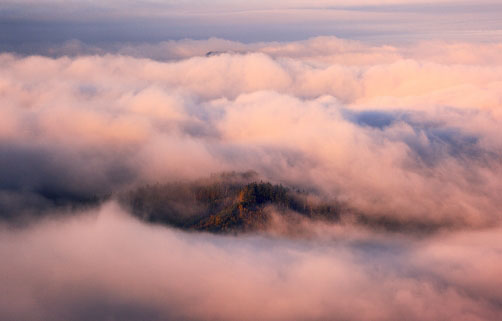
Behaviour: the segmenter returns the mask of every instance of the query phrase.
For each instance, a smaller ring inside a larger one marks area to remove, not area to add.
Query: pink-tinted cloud
[[[0,237],[0,319],[11,320],[471,320],[497,320],[501,314],[500,231],[502,200],[502,126],[502,63],[499,44],[480,44],[431,42],[405,46],[375,46],[327,37],[295,42],[246,44],[216,39],[204,41],[184,40],[152,45],[120,47],[112,52],[76,46],[77,55],[60,57],[0,55]],[[202,178],[220,171],[242,171],[254,169],[265,180],[311,190],[314,198],[340,201],[354,213],[362,213],[368,221],[386,219],[407,226],[442,226],[442,230],[429,234],[383,233],[359,226],[349,217],[334,225],[298,220],[292,223],[274,215],[271,228],[259,234],[230,237],[185,233],[136,221],[112,202],[78,214],[63,206],[113,194],[140,184]],[[3,218],[33,217],[41,213],[53,214],[20,228],[7,224]],[[102,55],[79,54],[81,50],[97,51]]]
[[[444,319],[467,320],[496,320],[500,312],[500,274],[497,268],[501,263],[500,230],[439,235],[426,240],[401,239],[363,233],[347,233],[342,237],[326,230],[324,241],[281,240],[267,237],[221,237],[199,234],[187,234],[140,223],[127,216],[113,204],[107,204],[99,211],[70,219],[45,222],[26,230],[2,230],[0,252],[3,263],[0,268],[0,288],[5,295],[0,301],[0,316],[4,319],[43,320],[89,320],[93,319],[156,320],[174,319],[191,320],[327,320],[433,320]]]
[[[19,181],[16,176],[32,177],[22,189],[40,190],[53,183],[48,177],[57,175],[61,184],[82,180],[90,191],[94,185],[112,192],[134,184],[205,176],[218,171],[255,169],[269,180],[314,188],[325,196],[341,200],[366,213],[455,226],[496,224],[500,217],[501,170],[500,165],[502,143],[500,139],[502,67],[497,55],[499,44],[474,45],[434,43],[400,47],[382,47],[330,38],[318,38],[300,42],[243,44],[219,40],[174,42],[166,44],[171,52],[182,52],[186,58],[164,62],[122,55],[85,56],[54,58],[34,56],[22,58],[7,54],[1,55],[0,100],[2,105],[0,137],[6,159],[4,181]],[[17,160],[37,156],[44,160],[45,171]],[[233,47],[244,53],[225,52],[207,57],[199,55],[209,48],[226,49]]]

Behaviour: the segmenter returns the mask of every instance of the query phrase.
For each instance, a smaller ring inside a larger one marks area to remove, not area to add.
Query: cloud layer
[[[502,70],[498,44],[482,45],[429,43],[406,47],[375,47],[334,38],[318,38],[300,42],[245,45],[221,40],[172,42],[160,45],[172,57],[166,62],[115,54],[53,58],[35,56],[21,57],[5,54],[1,55],[0,97],[1,105],[0,147],[3,151],[2,192],[42,195],[65,194],[82,198],[109,193],[134,184],[175,179],[194,179],[220,171],[254,169],[270,180],[317,190],[321,195],[346,202],[354,208],[377,216],[386,215],[401,219],[462,226],[479,226],[496,223],[500,218],[501,167],[502,143],[500,138]],[[211,50],[218,52],[207,57],[200,54]]]
[[[201,234],[188,234],[143,224],[132,219],[112,204],[107,204],[100,211],[61,221],[44,222],[30,229],[18,230],[1,230],[0,255],[4,260],[0,268],[0,290],[7,295],[0,300],[0,318],[8,320],[229,320],[437,320],[496,320],[501,312],[502,297],[499,268],[501,262],[500,229],[440,235],[424,240],[391,239],[381,235],[364,234],[359,231],[325,229],[323,241],[283,240],[264,237],[219,237]]]
[[[13,320],[292,320],[496,320],[502,312],[500,226],[502,211],[502,72],[501,43],[478,44],[429,42],[405,46],[374,46],[327,37],[296,42],[247,44],[219,39],[171,41],[153,45],[128,45],[100,48],[75,42],[53,49],[53,57],[0,54],[0,266],[0,309],[0,319]],[[278,238],[275,234],[228,237],[184,233],[135,221],[112,201],[80,213],[70,210],[76,204],[87,204],[141,184],[196,179],[218,172],[256,170],[265,180],[305,189],[324,199],[340,201],[355,213],[363,213],[370,220],[388,219],[401,223],[444,227],[432,234],[382,233],[347,222],[334,225],[306,222],[306,233],[297,238]],[[47,216],[26,227],[13,226],[11,222],[21,218],[29,221],[43,212]]]

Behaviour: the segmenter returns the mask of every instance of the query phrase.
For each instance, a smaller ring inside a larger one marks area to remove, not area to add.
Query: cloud
[[[300,42],[244,44],[220,40],[171,42],[160,46],[177,57],[167,61],[115,54],[52,58],[40,56],[21,57],[9,54],[1,54],[0,99],[0,148],[4,150],[1,191],[16,198],[78,197],[83,198],[109,194],[138,184],[181,179],[196,179],[218,171],[255,169],[268,180],[317,190],[322,196],[346,202],[354,209],[372,216],[452,226],[484,226],[500,222],[500,207],[502,142],[500,138],[502,63],[496,54],[500,44],[477,45],[432,43],[400,47],[374,46],[332,38],[317,38]],[[206,50],[224,50],[220,54],[204,57]]]
[[[502,75],[501,44],[427,42],[400,46],[377,46],[327,36],[297,42],[243,43],[219,39],[170,41],[155,45],[137,44],[95,47],[80,43],[54,50],[53,56],[22,56],[0,53],[0,264],[0,292],[8,294],[0,300],[0,319],[13,320],[170,320],[404,320],[496,320],[501,313],[502,294],[499,282],[502,174]],[[258,234],[221,237],[200,233],[186,233],[137,221],[112,201],[100,203],[105,198],[138,185],[198,179],[217,172],[254,170],[265,180],[310,190],[315,198],[339,201],[356,215],[363,215],[366,225],[343,220],[336,225],[297,219],[291,224],[273,216],[272,229]],[[379,222],[390,222],[402,229],[400,234],[375,229]],[[409,234],[408,226],[443,228],[432,233]],[[10,224],[20,219],[33,223],[26,226]],[[95,206],[84,211],[76,205],[90,203]]]
[[[318,320],[322,319],[343,320],[435,320],[439,319],[476,320],[496,319],[500,313],[501,292],[497,270],[501,262],[499,229],[438,235],[425,240],[404,238],[400,239],[355,230],[343,232],[324,230],[324,239],[289,240],[258,236],[244,237],[221,237],[203,234],[188,234],[141,223],[128,216],[114,204],[107,204],[98,211],[92,211],[69,219],[45,221],[28,229],[14,230],[2,227],[0,247],[1,266],[0,289],[7,294],[0,302],[0,318],[5,319],[44,320],[89,320],[94,319],[155,320],[236,320]]]

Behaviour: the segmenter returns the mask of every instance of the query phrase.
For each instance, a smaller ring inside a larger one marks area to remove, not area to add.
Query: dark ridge
[[[411,233],[417,235],[424,235],[437,232],[441,230],[462,227],[446,222],[435,222],[410,218],[399,218],[392,215],[380,215],[363,213],[336,201],[321,201],[314,193],[261,180],[255,171],[241,173],[231,172],[212,175],[208,178],[190,182],[178,182],[143,186],[128,192],[119,197],[121,204],[125,206],[137,217],[144,221],[191,231],[205,231],[213,233],[229,233],[263,231],[272,228],[272,214],[278,215],[285,227],[294,230],[300,228],[302,219],[335,223],[348,222],[373,230],[396,233]]]
[[[224,54],[229,54],[233,55],[238,54],[246,54],[247,52],[240,51],[226,50],[213,50],[215,51],[210,51],[206,52],[205,57],[209,57],[218,56]]]
[[[12,227],[23,227],[31,225],[48,216],[53,217],[70,215],[87,210],[97,208],[111,198],[109,194],[94,195],[90,194],[60,193],[54,190],[42,189],[35,191],[9,191],[0,189],[0,224],[7,224]]]
[[[449,222],[443,221],[439,222],[435,222],[428,220],[422,220],[411,218],[406,219],[390,216],[369,215],[360,213],[358,214],[352,214],[355,218],[355,222],[361,226],[365,226],[373,230],[380,230],[385,232],[402,233],[418,235],[425,235],[435,233],[444,230],[462,228],[462,225],[454,222]]]
[[[209,51],[204,55],[207,57],[215,56],[225,53],[224,51]]]
[[[273,208],[275,213],[284,216],[295,213],[307,218],[334,221],[338,221],[340,214],[340,206],[309,200],[308,194],[284,186],[256,180],[256,173],[248,172],[246,173],[226,173],[203,180],[192,182],[183,182],[149,185],[138,188],[127,193],[120,198],[122,204],[130,208],[132,213],[141,219],[148,222],[164,224],[186,230],[207,231],[217,233],[245,232],[265,229],[270,222],[271,216],[269,208]]]

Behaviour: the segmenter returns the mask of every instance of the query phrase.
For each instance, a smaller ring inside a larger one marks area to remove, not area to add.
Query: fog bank
[[[499,267],[502,262],[500,229],[471,232],[447,233],[424,239],[396,238],[355,229],[325,231],[324,238],[307,240],[281,239],[262,236],[230,237],[182,233],[162,227],[143,224],[127,215],[112,202],[97,210],[69,219],[49,220],[27,229],[10,229],[3,225],[0,235],[0,291],[5,294],[0,301],[0,318],[7,320],[180,320],[399,320],[496,320],[501,313],[502,296]]]

